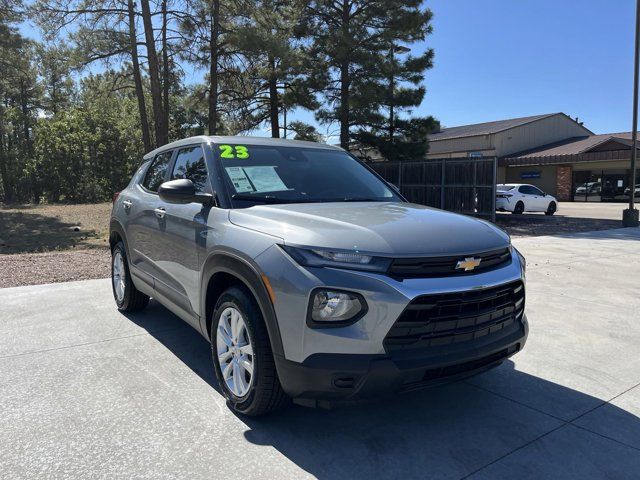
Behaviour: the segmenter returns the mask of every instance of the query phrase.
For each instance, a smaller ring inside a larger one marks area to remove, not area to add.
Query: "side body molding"
[[[223,247],[211,252],[203,266],[201,280],[200,328],[203,335],[208,336],[207,323],[212,312],[212,307],[207,311],[207,287],[211,278],[218,273],[227,273],[239,279],[253,295],[257,302],[265,321],[273,353],[277,355],[283,355],[284,353],[281,337],[273,305],[265,285],[262,279],[259,267],[249,258],[234,249]]]

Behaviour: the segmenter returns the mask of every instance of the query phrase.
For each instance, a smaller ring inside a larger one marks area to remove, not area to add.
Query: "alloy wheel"
[[[125,292],[125,281],[126,275],[124,261],[123,257],[120,251],[115,251],[113,258],[113,267],[112,280],[115,294],[118,302],[122,302],[124,298]]]
[[[242,398],[248,394],[252,385],[254,370],[254,356],[251,342],[244,318],[240,311],[233,307],[227,307],[220,316],[216,332],[216,346],[220,370],[227,388],[236,396]]]

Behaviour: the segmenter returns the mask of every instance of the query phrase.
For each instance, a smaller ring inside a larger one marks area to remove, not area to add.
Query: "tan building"
[[[444,158],[497,157],[497,183],[531,183],[562,200],[587,201],[627,201],[630,189],[628,184],[631,146],[630,133],[596,135],[580,123],[563,113],[554,113],[443,129],[429,137],[430,145],[428,159]]]
[[[563,113],[548,114],[503,120],[456,127],[444,128],[439,132],[429,136],[429,153],[427,158],[445,158],[474,156],[501,157],[573,137],[593,135],[593,133],[582,125]]]

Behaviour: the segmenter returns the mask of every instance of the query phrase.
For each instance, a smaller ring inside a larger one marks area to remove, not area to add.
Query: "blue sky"
[[[427,94],[423,103],[414,113],[420,115],[434,115],[445,127],[522,116],[562,111],[585,122],[585,126],[597,133],[629,131],[631,127],[633,64],[633,46],[635,2],[630,0],[431,0],[424,3],[434,12],[433,33],[423,44],[413,46],[417,52],[431,46],[435,51],[435,66],[426,75],[425,83]],[[313,123],[313,113],[298,110],[289,114],[289,120],[302,120]],[[33,29],[25,28],[25,33],[33,35]],[[321,133],[326,133],[326,127],[320,127]]]
[[[435,51],[434,68],[427,72],[425,83],[428,92],[422,104],[414,113],[421,115],[434,115],[446,127],[523,116],[562,111],[585,122],[585,126],[597,133],[630,131],[632,120],[633,52],[635,13],[635,2],[630,0],[432,0],[424,3],[434,12],[433,26],[434,32],[425,43]],[[425,49],[425,44],[415,47],[419,50]]]
[[[432,114],[449,126],[513,117],[561,111],[573,117],[577,116],[595,133],[630,131],[632,121],[633,53],[636,2],[629,0],[434,0],[427,3],[434,14],[434,33],[427,43],[435,50],[435,66],[428,74],[425,82],[428,89],[423,105],[417,110],[420,114]]]

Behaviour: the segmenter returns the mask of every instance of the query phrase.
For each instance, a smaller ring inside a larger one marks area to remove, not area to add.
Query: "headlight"
[[[307,323],[310,327],[335,327],[348,325],[353,323],[363,316],[367,310],[367,306],[363,297],[357,293],[333,290],[321,288],[313,291],[310,299]]]
[[[303,248],[288,246],[281,246],[295,261],[304,266],[321,267],[330,267],[345,268],[378,272],[385,272],[389,267],[391,263],[391,259],[363,254],[356,251],[349,252],[341,251],[335,251],[311,248]]]

